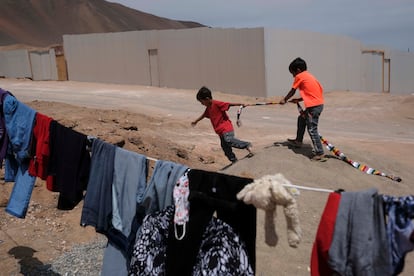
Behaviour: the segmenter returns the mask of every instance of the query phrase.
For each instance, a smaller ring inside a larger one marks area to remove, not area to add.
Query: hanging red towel
[[[37,112],[35,116],[35,123],[33,129],[33,138],[32,143],[33,151],[34,155],[30,161],[29,166],[29,175],[34,176],[41,178],[42,180],[46,180],[46,186],[48,190],[53,191],[53,177],[48,175],[47,171],[50,153],[49,144],[49,129],[52,118],[38,112]]]
[[[318,276],[331,275],[334,273],[331,269],[328,264],[328,255],[329,249],[331,244],[334,231],[335,223],[340,201],[341,196],[339,192],[330,193],[319,224],[316,235],[312,250],[311,259],[311,276]]]

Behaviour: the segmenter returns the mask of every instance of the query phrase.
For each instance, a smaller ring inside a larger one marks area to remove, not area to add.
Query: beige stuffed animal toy
[[[284,186],[285,185],[292,185],[281,173],[273,175],[267,175],[255,180],[251,183],[247,185],[237,194],[237,198],[248,204],[252,204],[257,208],[265,210],[265,242],[271,246],[276,246],[278,239],[275,227],[274,221],[276,217],[276,206],[279,205],[283,206],[284,213],[287,223],[287,234],[288,242],[291,247],[297,247],[301,239],[301,233],[302,233],[299,221],[299,215],[296,201]]]

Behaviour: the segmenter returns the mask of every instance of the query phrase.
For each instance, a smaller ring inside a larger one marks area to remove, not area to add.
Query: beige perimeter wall
[[[35,80],[58,80],[56,58],[55,51],[53,48],[46,50],[29,50],[25,49],[11,50],[0,51],[0,77],[15,78],[29,78]]]
[[[20,49],[17,50],[0,51],[0,77],[17,78],[32,78],[31,65],[30,67],[29,51],[25,49]]]
[[[300,31],[292,31],[269,29],[265,29],[266,80],[267,92],[268,96],[285,95],[290,89],[293,81],[293,77],[288,70],[289,65],[297,56],[302,58],[307,62],[308,69],[321,83],[325,91],[340,90],[346,90],[361,91],[361,74],[362,70],[361,57],[361,50],[362,46],[360,42],[347,37],[336,36]]]
[[[288,70],[289,63],[296,57],[301,57],[307,61],[309,71],[317,77],[327,92],[336,90],[374,92],[413,93],[414,81],[414,54],[369,47],[350,37],[329,35],[302,31],[294,31],[260,28],[233,29],[207,28],[172,30],[138,31],[115,33],[76,35],[67,35],[63,37],[65,54],[67,62],[69,80],[144,85],[198,90],[203,84],[216,91],[260,97],[284,96],[290,88],[293,80]]]
[[[137,31],[118,33],[78,35],[64,35],[64,46],[68,69],[68,80],[147,85],[188,89],[197,89],[204,85],[214,90],[235,93],[243,95],[265,96],[263,29],[221,29],[198,28],[183,30]]]

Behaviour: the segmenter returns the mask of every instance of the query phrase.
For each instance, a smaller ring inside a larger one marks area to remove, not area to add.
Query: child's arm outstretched
[[[204,113],[197,118],[197,119],[192,122],[191,121],[191,126],[194,126],[192,127],[196,126],[196,124],[204,118]]]
[[[280,100],[279,104],[283,104],[282,105],[286,103],[289,99],[290,98],[295,94],[296,90],[297,89],[292,88],[285,97],[281,100]]]
[[[229,103],[229,107],[236,106],[243,106],[243,108],[247,106],[247,104],[239,103]]]

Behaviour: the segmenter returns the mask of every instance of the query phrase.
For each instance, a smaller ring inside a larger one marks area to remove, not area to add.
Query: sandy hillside
[[[235,151],[241,160],[234,165],[220,172],[254,178],[269,174],[281,173],[295,185],[333,190],[341,188],[347,191],[359,191],[376,186],[380,193],[396,196],[413,194],[414,172],[414,95],[395,95],[338,91],[326,93],[326,105],[320,121],[320,133],[351,159],[388,174],[401,177],[402,181],[397,182],[385,177],[366,174],[337,159],[327,149],[328,161],[323,163],[310,161],[311,148],[309,136],[305,134],[305,146],[300,149],[293,149],[286,146],[285,139],[295,135],[297,110],[293,104],[247,107],[242,114],[242,126],[236,129],[236,136],[254,143],[255,157],[242,159],[246,152]],[[110,142],[157,159],[170,160],[196,168],[217,171],[228,165],[219,145],[219,141],[207,120],[203,120],[193,129],[189,123],[201,114],[203,108],[195,99],[195,91],[146,87],[67,82],[40,82],[0,79],[0,87],[9,90],[20,100],[35,109],[82,133],[93,135]],[[47,264],[54,257],[69,249],[72,245],[87,242],[97,237],[93,229],[79,227],[81,204],[71,211],[56,210],[57,195],[46,190],[43,182],[39,180],[33,193],[28,214],[24,220],[11,217],[3,211],[13,184],[0,183],[0,267],[10,275],[18,273],[23,262],[9,253],[13,248],[25,247],[35,250],[29,261]],[[303,238],[298,248],[289,247],[286,237],[286,226],[281,207],[277,211],[276,228],[279,238],[277,245],[271,247],[264,243],[263,212],[259,211],[257,227],[257,275],[309,275],[310,252],[322,211],[329,193],[304,190],[300,190],[300,195],[296,198],[299,208]],[[273,99],[258,99],[215,92],[213,97],[227,101],[249,103]],[[403,275],[414,275],[414,253],[407,256]],[[237,108],[233,107],[228,113],[235,123]]]

